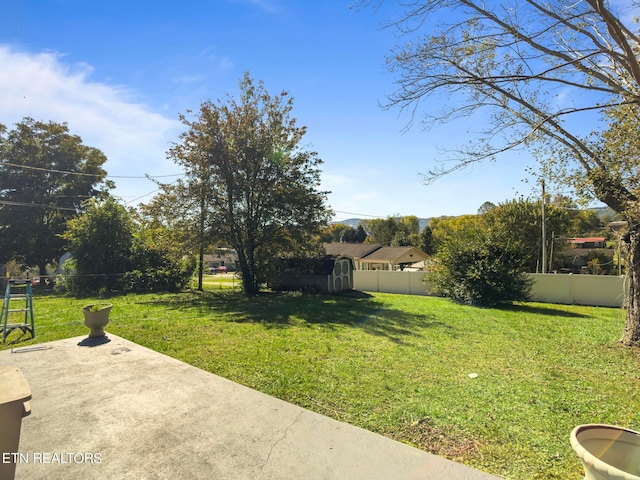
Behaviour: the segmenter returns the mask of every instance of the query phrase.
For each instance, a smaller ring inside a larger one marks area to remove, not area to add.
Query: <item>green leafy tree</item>
[[[273,96],[266,91],[262,82],[255,83],[247,73],[241,81],[239,98],[228,97],[226,103],[207,101],[201,104],[199,114],[192,121],[184,115],[180,118],[187,129],[170,151],[169,156],[185,170],[185,193],[200,200],[201,225],[215,225],[212,235],[237,250],[244,291],[249,294],[256,293],[267,278],[274,259],[281,255],[312,249],[312,238],[328,221],[329,213],[325,205],[326,193],[319,191],[321,161],[317,154],[300,147],[307,128],[297,126],[295,119],[291,117],[293,102],[286,92]],[[193,195],[198,188],[202,193]]]
[[[392,242],[397,230],[397,225],[395,217],[389,217],[387,218],[379,218],[367,220],[362,220],[360,224],[368,234],[367,241],[371,243],[378,243],[384,245],[391,245]]]
[[[485,214],[497,206],[491,202],[487,201],[485,201],[478,209],[477,213],[480,215]]]
[[[555,208],[565,210],[570,223],[568,229],[563,234],[569,236],[577,237],[582,236],[611,236],[610,230],[606,228],[604,223],[595,210],[591,209],[582,209],[572,198],[559,194],[551,198],[550,205]]]
[[[197,201],[183,202],[185,194],[176,188],[172,189],[173,185],[162,185],[163,194],[155,196],[150,202],[140,205],[135,214],[137,223],[144,226],[141,234],[144,238],[144,242],[152,248],[165,251],[177,258],[182,256],[187,252],[197,251],[200,243],[196,226],[198,215],[193,215],[194,209],[197,213]]]
[[[358,225],[355,234],[354,239],[356,243],[361,243],[365,242],[367,238],[367,234],[365,230],[362,225]]]
[[[501,203],[483,215],[483,225],[491,234],[494,239],[505,244],[517,245],[523,256],[523,260],[526,270],[530,272],[539,272],[542,264],[542,202],[523,199],[518,199]],[[564,249],[566,244],[560,238],[567,235],[572,225],[572,218],[577,212],[550,204],[545,206],[546,228],[547,236],[544,240],[547,244],[547,252],[556,256]],[[551,249],[552,235],[558,237]],[[549,266],[554,259],[550,259]]]
[[[394,235],[390,243],[391,246],[411,246],[411,240],[410,236],[405,233],[404,231],[400,230],[398,230]]]
[[[361,221],[359,226],[362,226],[368,233],[367,241],[384,245],[404,246],[411,245],[417,246],[419,242],[419,218],[413,216],[395,216]]]
[[[162,239],[170,239],[168,245],[165,241],[164,248],[171,250],[176,248],[183,252],[188,252],[197,256],[198,290],[203,291],[204,258],[205,252],[214,247],[217,242],[213,235],[217,225],[212,224],[213,218],[209,215],[208,210],[211,197],[211,187],[206,169],[200,168],[190,172],[187,182],[181,179],[171,184],[159,184],[162,193],[158,194],[148,203],[140,206],[140,212],[145,222],[160,229]]]
[[[612,237],[612,233],[610,229],[606,227],[598,215],[594,210],[576,210],[574,215],[571,216],[571,226],[569,232],[570,235],[575,236],[597,236]]]
[[[420,230],[420,225],[418,217],[414,215],[410,215],[397,218],[396,221],[398,224],[398,229],[404,232],[407,236],[415,235],[419,234]]]
[[[349,225],[339,223],[335,224],[332,224],[325,228],[323,228],[319,236],[319,240],[322,242],[351,243],[362,243],[366,237],[366,233],[362,230],[355,229]]]
[[[29,265],[38,265],[44,274],[46,264],[63,253],[67,246],[66,240],[60,236],[65,230],[68,221],[82,209],[82,202],[89,198],[103,194],[105,189],[114,186],[105,180],[106,171],[102,168],[107,159],[99,150],[83,144],[79,136],[70,134],[67,124],[36,121],[30,118],[25,118],[10,131],[0,124],[0,226],[0,263],[6,263],[10,258]]]
[[[86,211],[68,222],[68,229],[63,235],[70,245],[74,270],[73,287],[77,293],[118,292],[176,291],[187,285],[194,271],[195,263],[193,257],[186,256],[175,244],[174,238],[165,226],[155,223],[152,218],[128,209],[110,195],[100,200],[89,200]]]
[[[623,216],[628,223],[628,293],[626,297],[626,322],[621,342],[626,345],[640,345],[640,222],[637,131],[640,114],[640,39],[633,24],[633,1],[623,5],[604,0],[501,2],[466,0],[405,2],[404,16],[393,23],[407,38],[388,60],[399,86],[387,105],[416,110],[419,105],[431,106],[431,98],[442,95],[448,99],[442,110],[428,111],[425,120],[430,125],[483,113],[479,138],[466,142],[452,157],[453,162],[430,171],[424,178],[427,183],[447,174],[511,149],[527,147],[540,159],[539,175],[573,186],[580,193],[593,196]],[[584,131],[584,125],[596,124],[595,112],[604,112],[607,121],[597,125],[594,136]]]
[[[84,213],[68,222],[68,228],[63,236],[69,243],[69,249],[73,258],[75,270],[74,287],[81,293],[105,291],[118,291],[123,290],[123,274],[134,269],[131,261],[133,248],[135,226],[130,214],[124,206],[120,204],[113,197],[109,196],[100,201],[92,200],[88,202],[88,207]]]
[[[173,226],[164,224],[142,205],[139,210],[130,212],[136,225],[132,250],[132,266],[134,270],[125,274],[125,290],[141,292],[150,291],[177,291],[188,285],[196,268],[196,260],[194,256],[186,255],[180,240],[183,240],[184,231]]]
[[[430,225],[425,226],[420,235],[420,242],[418,248],[425,253],[429,255],[433,255],[435,253],[435,249],[433,237],[433,232]]]
[[[438,217],[431,219],[430,226],[432,230],[432,236],[434,248],[437,251],[440,245],[449,238],[456,237],[467,240],[469,242],[475,241],[481,235],[484,228],[482,224],[482,217],[475,215],[463,215],[455,217]]]

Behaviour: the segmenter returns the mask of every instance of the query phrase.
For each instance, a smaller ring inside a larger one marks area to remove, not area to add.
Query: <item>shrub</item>
[[[593,274],[608,275],[612,273],[613,267],[613,257],[608,255],[602,250],[591,250],[585,257],[586,265],[588,273]]]
[[[531,281],[524,272],[524,257],[518,248],[492,243],[487,237],[465,242],[451,236],[438,249],[439,264],[431,279],[436,291],[460,303],[482,306],[491,306],[529,300]]]
[[[144,293],[157,291],[166,292],[173,292],[178,291],[188,285],[194,270],[191,264],[195,264],[195,260],[190,259],[183,262],[179,265],[175,265],[167,269],[153,269],[145,271],[135,270],[124,273],[122,282],[123,292]]]
[[[114,198],[108,197],[100,201],[89,202],[86,212],[69,222],[65,237],[70,243],[70,250],[74,261],[68,265],[74,270],[72,290],[78,294],[121,292],[177,291],[187,285],[195,267],[194,259],[185,255],[153,244],[154,235],[142,235],[144,227],[135,221],[130,212]]]

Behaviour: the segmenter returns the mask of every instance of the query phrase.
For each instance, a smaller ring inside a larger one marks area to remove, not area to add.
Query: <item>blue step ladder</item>
[[[33,308],[33,301],[31,283],[30,279],[8,279],[0,319],[0,330],[2,333],[2,341],[5,342],[7,337],[11,331],[19,329],[25,333],[29,331],[33,339],[35,335]],[[24,313],[24,321],[21,323],[9,323],[9,313]],[[11,304],[20,300],[24,300],[24,306],[20,305],[20,308]]]

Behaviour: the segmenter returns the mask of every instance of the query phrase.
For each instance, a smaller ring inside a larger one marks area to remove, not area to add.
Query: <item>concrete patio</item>
[[[0,351],[0,365],[19,367],[32,390],[31,415],[23,419],[16,476],[17,480],[63,479],[67,480],[106,479],[443,479],[489,480],[498,478],[304,409],[232,382],[108,333],[105,342],[95,342],[79,337],[29,347]]]

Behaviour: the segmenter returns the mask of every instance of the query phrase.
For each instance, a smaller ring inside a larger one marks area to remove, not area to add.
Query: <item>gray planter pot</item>
[[[92,330],[91,331],[88,338],[93,338],[103,336],[105,335],[104,328],[109,322],[109,315],[113,305],[111,304],[98,304],[99,310],[95,310],[96,304],[86,305],[82,310],[85,318],[85,325]]]
[[[640,480],[640,433],[625,428],[608,425],[594,424],[577,426],[571,433],[570,437],[571,445],[584,465],[585,475],[584,480]]]

